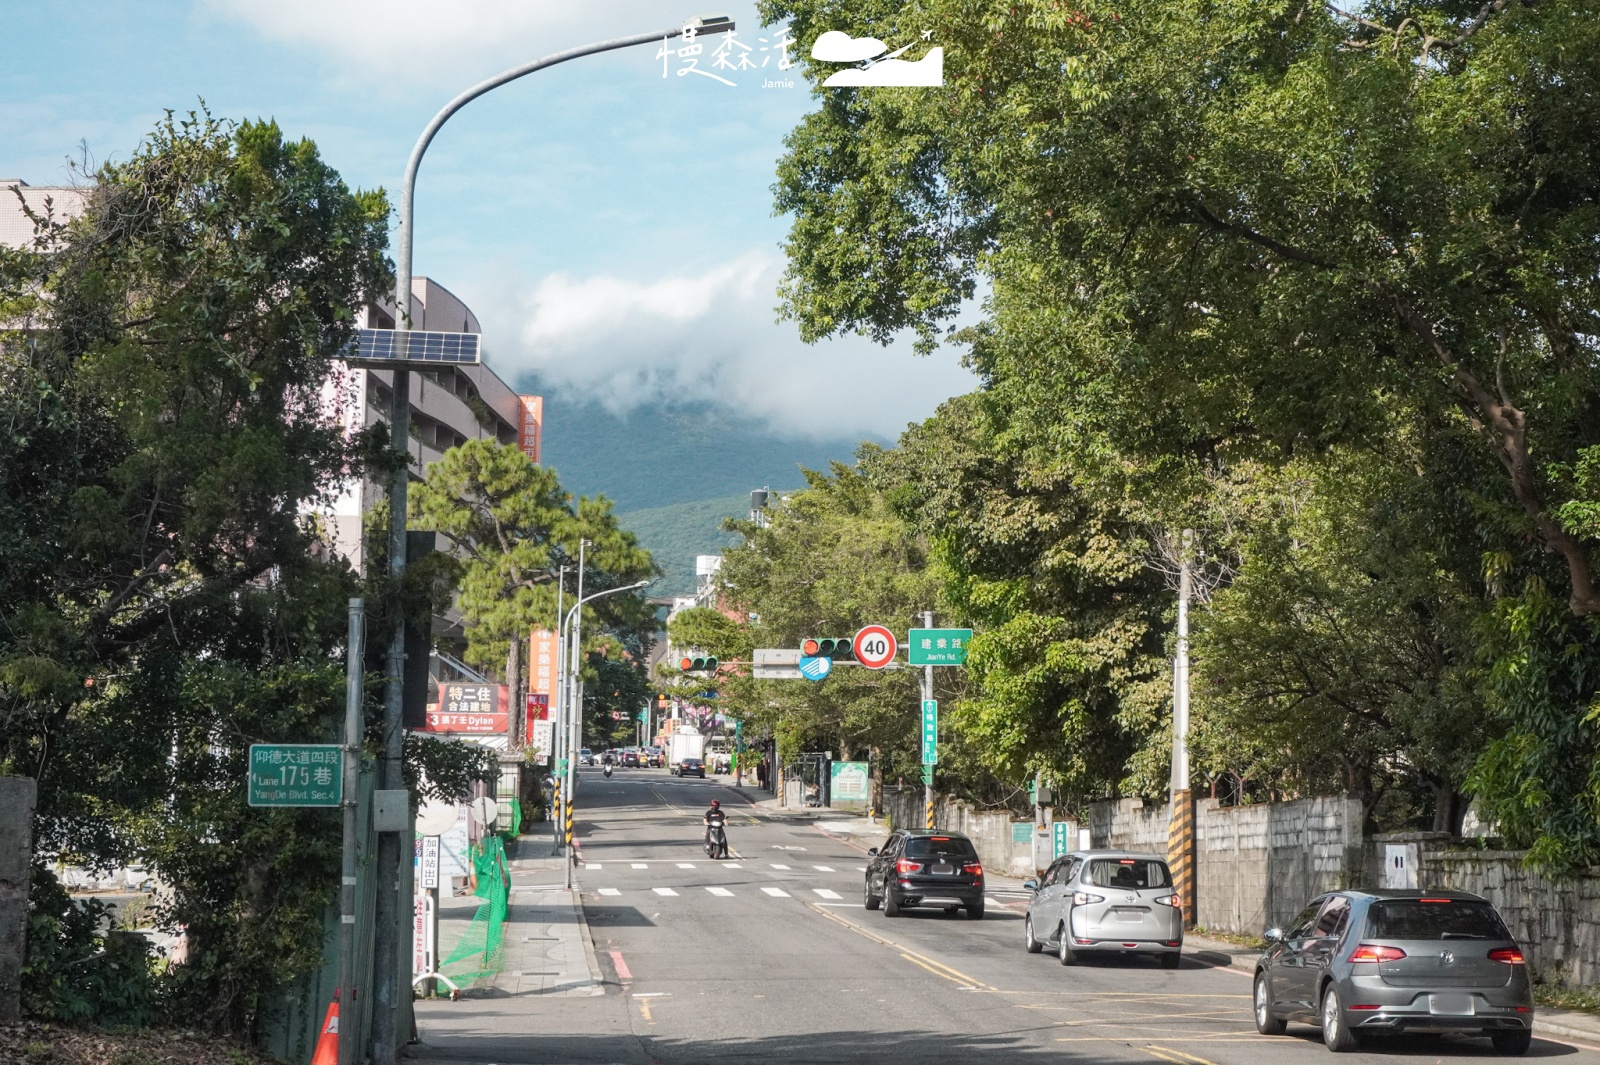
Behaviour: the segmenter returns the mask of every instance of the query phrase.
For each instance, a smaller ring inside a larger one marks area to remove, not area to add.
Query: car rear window
[[[972,843],[965,838],[942,837],[914,837],[907,840],[906,855],[910,857],[937,857],[976,858],[976,852]]]
[[[1084,883],[1097,886],[1128,889],[1140,889],[1170,887],[1171,881],[1166,863],[1156,860],[1102,858],[1089,860],[1082,879]]]
[[[1466,900],[1405,899],[1378,901],[1369,909],[1365,938],[1400,940],[1437,940],[1459,938],[1498,940],[1511,938],[1495,909],[1489,903]]]

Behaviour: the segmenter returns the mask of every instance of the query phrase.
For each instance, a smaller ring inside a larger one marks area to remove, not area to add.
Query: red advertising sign
[[[530,693],[526,694],[526,723],[523,733],[524,738],[534,735],[534,721],[549,720],[549,696],[541,694]]]
[[[443,733],[498,734],[507,733],[510,719],[508,688],[499,685],[448,682],[440,684],[440,697],[437,705],[428,712],[425,731]]]
[[[536,463],[540,461],[542,438],[542,396],[520,396],[521,406],[521,414],[518,437],[519,447],[530,461]]]

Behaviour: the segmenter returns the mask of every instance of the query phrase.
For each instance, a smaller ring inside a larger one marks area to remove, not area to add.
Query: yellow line
[[[911,963],[923,968],[934,975],[956,983],[962,983],[959,979],[939,970],[908,953],[901,951],[900,956]]]
[[[918,953],[903,945],[875,933],[812,903],[806,905],[824,917],[849,929],[873,941],[901,952],[902,956],[938,975],[962,984],[986,991],[992,991],[996,989],[950,967]]]
[[[1160,1050],[1172,1055],[1176,1055],[1178,1059],[1199,1065],[1216,1065],[1216,1063],[1204,1058],[1171,1048],[1167,1047],[1155,1046],[1157,1047],[1146,1047],[1147,1050]]]
[[[1148,1046],[1138,1048],[1155,1057],[1161,1060],[1176,1063],[1176,1065],[1188,1065],[1183,1058],[1168,1055]]]
[[[653,1017],[651,1013],[651,999],[645,998],[636,1000],[639,1004],[643,1018],[647,1022],[653,1024]]]

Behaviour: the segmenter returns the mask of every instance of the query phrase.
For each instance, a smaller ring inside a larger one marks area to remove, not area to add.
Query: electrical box
[[[412,816],[409,804],[409,793],[403,789],[395,790],[378,790],[373,793],[373,828],[379,832],[402,832],[412,828]]]

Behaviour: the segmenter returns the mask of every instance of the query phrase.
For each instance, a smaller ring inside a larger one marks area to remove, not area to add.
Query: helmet
[[[720,808],[720,800],[716,799],[712,799],[709,805],[713,808]]]

